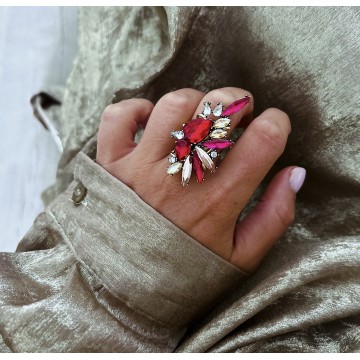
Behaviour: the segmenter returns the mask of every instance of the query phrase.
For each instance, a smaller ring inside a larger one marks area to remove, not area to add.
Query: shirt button
[[[84,199],[86,197],[87,191],[86,187],[80,182],[74,189],[72,197],[72,201],[77,205],[79,205]]]

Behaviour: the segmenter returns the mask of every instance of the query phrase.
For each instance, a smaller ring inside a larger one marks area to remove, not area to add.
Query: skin
[[[253,96],[249,92],[239,88],[228,87],[214,90],[206,94],[193,89],[183,89],[168,93],[159,100],[155,106],[146,99],[130,99],[107,107],[102,116],[98,136],[97,163],[136,192],[143,200],[197,241],[232,264],[250,273],[255,271],[266,254],[294,220],[296,195],[289,185],[289,176],[294,166],[285,168],[274,177],[255,209],[240,223],[236,223],[237,218],[262,180],[283,152],[291,129],[289,118],[283,111],[273,108],[268,109],[252,121],[243,134],[226,156],[215,173],[205,172],[205,180],[199,184],[193,174],[188,187],[181,186],[181,172],[172,177],[166,174],[169,153],[174,147],[174,139],[170,137],[170,131],[182,129],[182,125],[202,111],[204,101],[210,101],[213,105],[221,101],[226,107],[234,101],[247,95]],[[252,116],[254,101],[253,97],[251,102],[238,113],[231,116],[231,132],[241,121]],[[138,145],[133,142],[138,127],[145,128],[144,133]]]

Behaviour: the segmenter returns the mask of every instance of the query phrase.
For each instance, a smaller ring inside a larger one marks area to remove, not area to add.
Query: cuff
[[[85,155],[80,152],[75,170],[75,180],[63,194],[51,205],[49,210],[63,230],[65,239],[74,251],[76,258],[92,272],[113,295],[119,298],[132,308],[161,323],[178,327],[183,327],[205,314],[241,280],[248,275],[212,252],[185,233],[142,200],[137,194]],[[86,196],[80,205],[75,205],[70,199],[80,181],[86,189]]]

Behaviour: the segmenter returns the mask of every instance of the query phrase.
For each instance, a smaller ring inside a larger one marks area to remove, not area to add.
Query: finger
[[[280,156],[284,150],[291,128],[288,116],[280,110],[272,108],[265,111],[255,119],[251,123],[237,142],[229,152],[220,165],[217,174],[209,179],[212,182],[217,181],[221,184],[223,191],[234,204],[237,212],[241,211],[249,199],[275,162]]]
[[[226,109],[230,104],[239,99],[244,98],[247,94],[252,100],[242,109],[238,112],[230,116],[231,120],[230,129],[227,134],[230,135],[234,128],[240,125],[243,118],[248,118],[252,113],[254,104],[252,96],[250,92],[240,88],[230,87],[226,87],[214,90],[206,94],[197,107],[193,115],[193,119],[194,118],[203,111],[205,102],[211,102],[211,108],[214,109],[217,104],[220,103],[224,104],[223,109]]]
[[[134,139],[139,126],[145,128],[145,127],[150,114],[153,108],[153,104],[149,101],[144,99],[132,99],[126,100],[106,107],[102,115],[98,134],[97,149],[97,162],[104,164],[112,162],[119,159],[133,150],[136,145]]]
[[[170,151],[174,149],[175,139],[171,137],[170,133],[175,130],[181,130],[183,124],[190,120],[197,106],[204,95],[202,92],[192,89],[182,89],[168,93],[162,97],[155,106],[149,119],[147,127],[139,143],[138,151],[142,152],[155,161],[162,159],[169,155]]]
[[[231,259],[232,263],[246,271],[253,272],[259,265],[266,254],[294,220],[295,214],[295,207],[296,193],[301,187],[304,181],[306,173],[305,169],[297,167],[288,167],[277,174],[268,187],[260,202],[250,214],[240,223],[236,225],[234,237],[234,250]]]

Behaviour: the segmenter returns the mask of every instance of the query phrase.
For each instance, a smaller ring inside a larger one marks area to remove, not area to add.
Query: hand
[[[142,99],[130,99],[107,107],[102,116],[98,137],[97,163],[136,192],[142,199],[196,240],[212,251],[238,267],[248,272],[253,272],[259,265],[264,256],[292,222],[294,218],[296,193],[304,181],[305,169],[293,167],[285,168],[274,177],[256,208],[240,223],[236,223],[237,218],[260,183],[284,150],[291,128],[288,116],[280,110],[273,108],[268,109],[252,121],[243,134],[226,156],[215,173],[205,172],[205,180],[199,184],[193,174],[188,186],[181,186],[181,172],[171,177],[166,172],[169,152],[174,149],[174,139],[170,137],[171,130],[182,130],[182,125],[202,111],[204,101],[210,101],[213,105],[221,101],[225,106],[251,93],[238,88],[221,88],[205,94],[193,89],[183,89],[169,93],[162,97],[155,106],[149,101]],[[240,111],[231,116],[231,132],[243,119],[252,115],[254,99]],[[144,127],[144,133],[138,145],[133,142],[138,127]]]

